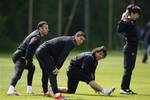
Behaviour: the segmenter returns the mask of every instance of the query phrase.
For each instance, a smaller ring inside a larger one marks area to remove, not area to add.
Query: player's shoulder
[[[79,55],[86,57],[84,58],[88,59],[93,59],[93,57],[92,52],[84,52]]]
[[[38,30],[36,30],[32,32],[26,37],[32,39],[33,38],[37,38],[37,39],[41,37],[41,36]]]

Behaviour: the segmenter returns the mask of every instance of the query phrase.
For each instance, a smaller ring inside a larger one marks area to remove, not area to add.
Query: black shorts
[[[76,90],[79,82],[80,81],[87,82],[85,83],[89,84],[89,82],[93,80],[91,76],[90,76],[85,73],[84,73],[78,69],[71,69],[73,70],[69,70],[67,73],[68,79],[67,88],[68,86],[68,93],[75,93]]]

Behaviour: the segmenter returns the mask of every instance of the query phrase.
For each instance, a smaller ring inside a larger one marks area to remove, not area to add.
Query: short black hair
[[[141,12],[141,8],[138,6],[134,4],[129,4],[131,5],[128,5],[126,9],[128,10],[129,14],[131,14],[131,12],[140,14]]]
[[[103,46],[95,48],[91,51],[95,54],[97,52],[101,52],[101,50],[104,54],[104,59],[107,55],[107,50],[105,46]]]
[[[49,24],[45,21],[40,21],[37,26],[37,28],[38,30],[40,26],[41,28],[44,24],[48,25]]]
[[[84,36],[82,37],[86,38],[86,34],[82,31],[78,31],[75,35],[77,35],[77,37]]]

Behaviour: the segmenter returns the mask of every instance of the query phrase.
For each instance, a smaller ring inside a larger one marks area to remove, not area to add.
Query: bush
[[[17,43],[8,38],[0,38],[0,52],[10,52],[15,50],[17,46]]]

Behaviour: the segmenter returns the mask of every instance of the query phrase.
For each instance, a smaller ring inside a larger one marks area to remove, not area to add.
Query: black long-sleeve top
[[[76,69],[81,71],[90,77],[91,77],[91,74],[94,80],[95,78],[95,71],[98,64],[98,61],[97,61],[94,53],[90,52],[84,52],[80,54],[72,59],[69,67],[68,70],[72,70]]]
[[[120,20],[117,28],[119,33],[123,33],[124,38],[125,36],[125,41],[127,46],[133,46],[134,47],[135,45],[135,48],[138,44],[139,39],[138,32],[136,25],[136,21],[134,20],[127,19],[126,21],[121,20],[121,22]]]
[[[74,36],[63,36],[59,37],[49,40],[45,42],[39,47],[40,51],[43,55],[44,56],[45,54],[53,57],[56,65],[55,67],[59,69],[61,68],[65,60],[69,54],[71,50],[75,47],[75,41]]]
[[[26,60],[30,60],[33,59],[34,54],[36,50],[39,45],[41,38],[41,36],[39,30],[36,30],[34,31],[27,36],[23,41],[18,48],[20,50],[24,53],[25,54],[23,54]]]

